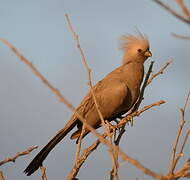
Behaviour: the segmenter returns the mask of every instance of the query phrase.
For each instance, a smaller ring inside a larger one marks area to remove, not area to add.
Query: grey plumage
[[[123,60],[123,64],[119,67],[110,73],[93,87],[93,89],[103,117],[109,121],[111,121],[119,114],[123,112],[127,112],[134,104],[138,98],[141,84],[143,79],[144,73],[144,67],[143,65],[146,59],[151,56],[151,52],[149,50],[149,44],[147,38],[141,34],[135,35],[125,35],[121,37],[121,48],[124,53]],[[41,166],[43,162],[49,153],[55,146],[58,143],[77,125],[78,130],[71,135],[71,139],[79,139],[82,128],[82,122],[77,118],[76,114],[74,113],[71,118],[66,124],[64,128],[59,131],[56,136],[52,138],[46,146],[41,150],[24,171],[27,175],[31,175],[33,173]],[[101,121],[97,112],[94,102],[93,98],[90,91],[84,98],[78,107],[77,110],[87,121],[94,129],[100,127]],[[85,128],[83,137],[89,133],[89,129]]]

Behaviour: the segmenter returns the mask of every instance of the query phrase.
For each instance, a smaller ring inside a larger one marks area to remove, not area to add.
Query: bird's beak
[[[145,57],[151,57],[152,55],[153,54],[149,51],[146,51],[144,54]]]

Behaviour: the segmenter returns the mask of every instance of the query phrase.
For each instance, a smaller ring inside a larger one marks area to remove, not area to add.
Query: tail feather
[[[56,136],[52,138],[49,142],[36,156],[24,171],[25,174],[26,172],[27,176],[29,176],[35,172],[42,164],[45,159],[50,152],[56,145],[57,144],[74,128],[77,123],[77,121],[73,119],[71,119],[66,125],[65,127],[58,132]]]

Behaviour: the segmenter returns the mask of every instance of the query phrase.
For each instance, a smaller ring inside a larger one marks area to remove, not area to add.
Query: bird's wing
[[[116,78],[105,78],[97,83],[93,88],[94,93],[100,110],[104,118],[108,118],[114,114],[119,111],[125,101],[126,103],[126,97],[128,97],[128,90],[127,86]],[[95,106],[94,100],[91,92],[88,92],[88,93],[78,107],[77,110],[81,115],[87,119],[87,121],[92,121],[91,119],[97,118],[96,119],[97,123],[99,118],[97,114],[97,110]]]

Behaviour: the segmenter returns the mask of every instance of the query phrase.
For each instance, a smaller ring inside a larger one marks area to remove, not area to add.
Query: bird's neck
[[[135,100],[137,98],[144,75],[144,66],[142,62],[134,61],[128,61],[128,62],[124,64],[121,66],[123,75],[122,78],[122,80],[127,86],[131,91],[132,92],[132,96]]]
[[[140,88],[143,80],[144,74],[144,67],[143,63],[137,62],[128,62],[128,66],[126,63],[126,65],[124,64],[123,66],[126,79],[125,82],[131,93],[132,102],[134,102],[136,101],[138,97],[140,92]]]
[[[135,57],[131,55],[130,56],[127,52],[126,54],[124,54],[122,62],[122,64],[125,64],[135,60],[136,62],[145,63],[143,62],[147,59],[142,56],[138,56],[138,58],[135,54]]]

